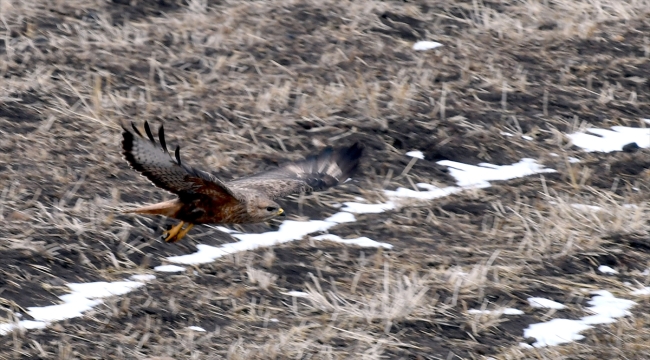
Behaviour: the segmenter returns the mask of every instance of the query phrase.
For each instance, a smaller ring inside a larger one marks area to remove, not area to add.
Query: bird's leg
[[[181,240],[189,231],[191,229],[195,226],[193,225],[195,224],[189,223],[185,229],[180,230],[175,239],[174,242]]]
[[[184,224],[183,220],[180,223],[167,230],[163,232],[163,235],[167,235],[165,239],[166,242],[175,242],[178,240],[177,237],[182,228]]]

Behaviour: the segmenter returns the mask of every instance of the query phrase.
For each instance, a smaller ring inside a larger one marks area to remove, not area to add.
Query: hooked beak
[[[286,216],[286,215],[283,209],[281,208],[279,208],[277,215],[282,216]]]

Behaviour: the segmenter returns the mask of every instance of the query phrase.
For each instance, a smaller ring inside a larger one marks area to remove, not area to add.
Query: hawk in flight
[[[183,238],[195,224],[213,223],[220,224],[233,224],[262,222],[279,215],[284,215],[284,211],[274,200],[294,193],[322,190],[336,185],[347,180],[356,170],[363,150],[360,144],[356,143],[349,147],[334,149],[328,146],[318,154],[309,156],[304,160],[285,164],[279,168],[226,182],[220,180],[208,172],[193,168],[181,161],[178,146],[173,155],[167,150],[163,126],[158,129],[158,144],[147,122],[144,122],[145,138],[138,128],[132,123],[133,132],[124,127],[122,146],[124,156],[132,168],[136,170],[151,181],[155,186],[176,194],[179,198],[127,211],[131,213],[154,215],[161,215],[180,220],[178,224],[165,232],[167,242],[175,242]]]

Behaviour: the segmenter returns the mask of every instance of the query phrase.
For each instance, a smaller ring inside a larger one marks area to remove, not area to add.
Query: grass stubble
[[[130,170],[118,154],[121,121],[164,122],[171,140],[179,141],[185,158],[228,179],[295,158],[320,146],[362,140],[368,153],[357,182],[323,193],[295,197],[284,206],[295,219],[323,218],[337,211],[336,204],[361,196],[371,201],[384,201],[382,190],[423,182],[449,186],[454,181],[435,160],[510,164],[526,156],[538,159],[559,172],[518,179],[428,202],[407,201],[397,210],[377,215],[357,215],[358,221],[331,230],[342,237],[365,236],[395,245],[392,250],[349,247],[309,239],[234,255],[175,274],[160,274],[145,287],[118,298],[111,298],[82,318],[56,323],[43,330],[17,331],[0,338],[1,358],[227,358],[231,359],[284,358],[423,358],[648,358],[648,297],[636,297],[632,316],[585,332],[586,340],[557,347],[529,350],[519,347],[526,325],[556,317],[581,318],[590,290],[603,289],[630,299],[629,291],[648,284],[648,192],[648,152],[602,154],[581,152],[563,135],[590,126],[642,126],[641,117],[650,115],[648,80],[650,47],[647,1],[436,1],[416,3],[365,1],[346,2],[320,1],[70,1],[49,2],[1,0],[0,5],[0,219],[4,224],[0,242],[0,317],[13,322],[29,306],[49,305],[67,291],[66,282],[113,281],[148,272],[168,256],[192,252],[197,243],[216,245],[234,240],[212,227],[202,227],[179,245],[166,245],[157,238],[166,220],[120,215],[119,209],[169,198]],[[568,305],[558,312],[529,308],[526,297],[544,296]],[[418,39],[439,41],[445,46],[428,52],[413,52],[410,47]],[[602,263],[616,268],[620,273],[606,277],[595,270]],[[413,163],[403,153],[421,149],[427,158]],[[240,227],[246,231],[269,231],[277,223]],[[522,308],[527,314],[515,317],[501,314],[506,307]],[[471,308],[494,310],[489,314],[468,314]],[[291,290],[305,291],[306,297],[286,295]],[[192,325],[204,327],[205,333],[187,329]]]

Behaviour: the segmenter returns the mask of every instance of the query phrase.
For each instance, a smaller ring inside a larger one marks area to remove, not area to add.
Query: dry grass
[[[249,281],[253,284],[258,286],[264,290],[268,290],[270,286],[274,284],[277,279],[277,276],[269,273],[265,271],[248,267],[247,272]]]
[[[431,318],[439,311],[444,311],[444,307],[437,307],[437,301],[427,296],[429,287],[425,285],[426,281],[419,279],[414,274],[410,277],[391,275],[388,262],[384,264],[384,279],[379,284],[383,285],[381,289],[368,289],[369,292],[355,296],[357,283],[353,280],[349,292],[342,293],[334,289],[326,292],[322,289],[318,280],[310,273],[314,285],[306,284],[309,301],[314,309],[328,313],[334,319],[341,317],[349,317],[352,321],[365,320],[368,324],[378,320],[384,324],[386,333],[390,332],[392,324],[411,317]],[[362,273],[357,273],[354,278],[357,282]]]
[[[530,257],[541,256],[560,257],[599,248],[605,239],[614,234],[621,235],[646,233],[648,229],[647,219],[648,211],[645,202],[634,204],[627,203],[625,199],[608,192],[586,188],[587,196],[572,196],[543,194],[544,200],[533,205],[520,202],[515,203],[512,207],[505,207],[500,203],[495,204],[495,215],[492,229],[487,229],[493,236],[512,238],[514,242],[518,241],[517,250]]]
[[[358,221],[331,229],[343,238],[365,236],[395,245],[392,252],[305,241],[226,257],[178,275],[161,275],[146,287],[100,306],[83,318],[62,322],[41,331],[16,332],[0,339],[0,358],[228,358],[232,359],[287,358],[587,358],[609,354],[624,358],[647,358],[647,298],[637,298],[633,316],[589,331],[585,341],[561,347],[528,351],[517,346],[528,323],[584,315],[585,289],[605,288],[622,297],[630,297],[628,281],[635,287],[647,286],[648,214],[647,153],[584,154],[571,146],[564,134],[590,126],[639,125],[639,118],[650,114],[648,1],[435,1],[417,4],[386,1],[324,2],[306,1],[114,1],[79,0],[60,2],[0,0],[0,219],[4,224],[0,240],[0,315],[11,322],[25,307],[52,304],[68,282],[120,280],[160,264],[166,257],[194,251],[197,243],[215,245],[234,240],[212,227],[199,227],[179,245],[166,245],[156,238],[168,221],[121,215],[119,209],[169,198],[129,169],[119,155],[120,124],[130,121],[164,122],[170,143],[180,143],[185,160],[228,179],[294,159],[325,145],[362,141],[367,147],[359,181],[325,193],[296,196],[282,205],[294,219],[321,219],[337,211],[337,204],[359,197],[381,202],[383,189],[423,182],[446,187],[454,181],[435,161],[445,159],[471,163],[511,164],[526,156],[539,159],[559,173],[516,180],[428,202],[405,202],[399,210],[376,215],[358,215]],[[528,296],[545,296],[568,304],[560,313],[534,310],[525,302]],[[410,50],[414,40],[436,40],[445,46],[425,53]],[[614,266],[620,274],[605,277],[594,271],[601,264]],[[278,224],[240,227],[239,231],[266,232]],[[527,315],[514,317],[500,313],[506,307],[521,308]],[[403,153],[415,149],[423,151],[427,160],[412,160]],[[306,299],[282,295],[291,290],[307,291]],[[469,314],[468,309],[491,309],[491,314]],[[204,334],[186,329],[193,324],[207,330]],[[569,156],[580,156],[581,164],[568,163]]]

